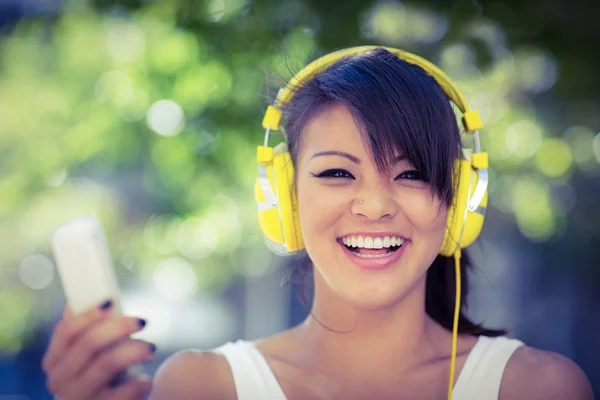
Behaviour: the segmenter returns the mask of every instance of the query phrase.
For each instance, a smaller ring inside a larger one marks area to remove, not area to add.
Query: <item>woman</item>
[[[459,313],[456,347],[455,374],[451,373],[454,284],[452,259],[439,254],[445,238],[446,224],[456,194],[453,173],[456,160],[460,158],[460,137],[454,113],[440,85],[421,68],[383,49],[374,49],[343,58],[315,76],[300,83],[291,101],[283,105],[287,140],[295,174],[294,181],[302,239],[308,258],[300,262],[295,273],[312,275],[314,294],[311,313],[301,325],[253,343],[241,341],[227,344],[211,352],[185,351],[174,355],[162,365],[152,382],[139,379],[112,388],[109,383],[116,372],[152,357],[153,346],[129,339],[110,347],[144,326],[133,318],[112,316],[100,308],[75,317],[68,315],[58,324],[43,363],[51,391],[63,400],[88,399],[137,399],[149,393],[151,400],[166,399],[440,399],[446,397],[450,372],[453,399],[593,399],[590,385],[580,368],[566,357],[524,346],[521,342],[500,336],[504,332],[485,329]],[[460,267],[464,288],[468,258],[463,256]]]

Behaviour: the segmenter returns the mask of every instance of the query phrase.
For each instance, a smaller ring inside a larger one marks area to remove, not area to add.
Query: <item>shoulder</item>
[[[511,357],[505,369],[502,381],[499,398],[501,400],[526,399],[543,399],[548,400],[557,399],[590,400],[594,399],[591,386],[585,374],[577,364],[568,358],[559,354],[530,347],[524,346],[517,349]]]
[[[175,354],[167,359],[159,368],[154,377],[152,391],[148,400],[213,399],[230,399],[234,400],[237,398],[232,374],[228,362],[223,356],[210,352],[205,352],[194,350],[186,350]]]

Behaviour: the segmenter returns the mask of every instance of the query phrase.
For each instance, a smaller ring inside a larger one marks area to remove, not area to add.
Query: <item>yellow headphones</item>
[[[280,90],[273,105],[269,105],[263,119],[263,126],[266,130],[264,144],[258,147],[257,155],[258,167],[258,177],[255,187],[255,197],[258,207],[259,222],[269,248],[281,255],[289,255],[305,249],[300,228],[297,199],[294,187],[294,167],[285,142],[273,147],[268,146],[270,132],[279,130],[282,114],[282,106],[291,101],[296,91],[306,82],[339,60],[343,57],[371,50],[381,46],[359,46],[336,51],[326,55],[312,62],[292,78],[285,88]],[[445,235],[439,254],[448,257],[454,256],[456,268],[456,291],[450,383],[448,398],[451,399],[455,364],[458,318],[460,307],[460,260],[461,250],[473,243],[481,231],[487,206],[488,166],[488,154],[480,150],[478,132],[483,126],[478,112],[471,109],[467,99],[445,73],[428,61],[418,56],[395,48],[382,47],[402,60],[421,67],[436,80],[448,98],[456,104],[463,114],[462,122],[466,133],[473,134],[474,144],[473,153],[456,160],[454,172],[454,185],[456,189],[452,205],[449,209]]]

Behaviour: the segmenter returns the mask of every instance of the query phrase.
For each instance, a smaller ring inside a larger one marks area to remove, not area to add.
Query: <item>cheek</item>
[[[433,246],[441,246],[445,232],[447,219],[447,209],[438,198],[431,199],[430,194],[419,193],[413,198],[405,198],[401,206],[403,212],[412,225],[414,238],[419,241],[428,241]]]
[[[306,245],[310,247],[310,241],[316,242],[320,240],[324,234],[334,237],[336,233],[334,231],[336,221],[343,217],[344,213],[348,206],[349,199],[352,198],[349,192],[343,188],[331,188],[321,185],[316,182],[317,178],[305,177],[300,177],[297,181],[297,192],[300,222]]]

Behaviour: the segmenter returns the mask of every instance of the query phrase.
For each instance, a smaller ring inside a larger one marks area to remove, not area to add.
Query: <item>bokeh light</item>
[[[177,245],[179,250],[187,257],[192,260],[198,260],[209,257],[216,249],[219,242],[218,229],[210,219],[206,219],[198,217],[188,219],[181,225],[177,235]]]
[[[517,54],[518,81],[523,88],[532,92],[538,93],[546,91],[554,85],[558,77],[558,67],[555,60],[550,54],[546,54],[537,49],[526,49]]]
[[[541,173],[549,177],[559,177],[565,175],[572,165],[573,157],[570,147],[563,141],[557,138],[545,140],[535,156],[536,164]]]
[[[456,79],[462,77],[468,76],[476,81],[480,73],[475,65],[476,54],[473,47],[466,43],[454,43],[444,47],[439,57],[439,63],[441,68]]]
[[[21,263],[19,267],[19,277],[23,283],[32,289],[38,290],[46,288],[52,281],[54,276],[54,265],[50,259],[44,255],[40,254],[33,254],[26,257]]]
[[[563,139],[568,143],[572,150],[573,159],[578,166],[584,170],[588,170],[596,167],[596,164],[594,154],[594,132],[589,128],[582,126],[573,126],[566,130],[563,135]]]
[[[408,26],[405,27],[406,34],[409,35],[408,40],[409,41],[425,44],[431,44],[437,42],[442,39],[448,30],[449,24],[447,19],[443,16],[427,9],[415,8],[410,7],[407,11]]]
[[[173,99],[179,103],[190,115],[196,115],[203,111],[205,107],[212,104],[219,105],[228,100],[231,93],[232,83],[232,78],[229,69],[219,62],[213,61],[202,65],[191,67],[177,77],[173,90]]]
[[[147,124],[153,131],[162,136],[174,136],[181,132],[185,123],[183,110],[178,104],[171,100],[160,100],[150,106],[147,113]]]
[[[159,294],[168,300],[174,300],[181,301],[190,298],[197,291],[197,277],[191,264],[182,258],[170,258],[161,262],[156,268],[154,276],[154,285]]]
[[[377,38],[387,43],[398,43],[401,39],[401,33],[403,25],[405,21],[405,8],[401,2],[377,2],[372,9],[366,12],[363,18],[362,28],[362,32],[365,37]]]
[[[476,38],[486,43],[487,47],[497,59],[497,60],[502,57],[506,57],[506,36],[501,27],[489,20],[480,20],[482,21],[472,22],[470,32],[471,37]]]
[[[512,203],[518,227],[523,234],[531,240],[536,241],[544,241],[548,239],[553,235],[555,228],[555,223],[552,211],[548,187],[544,182],[531,177],[523,176],[514,180],[512,184]]]
[[[113,70],[104,73],[98,80],[95,86],[95,91],[97,99],[102,102],[106,101],[118,105],[123,105],[132,97],[133,88],[131,80],[127,74],[121,71]]]
[[[200,52],[204,50],[196,38],[191,33],[180,30],[174,30],[164,35],[161,35],[153,44],[150,53],[152,66],[158,71],[165,74],[173,74],[198,60]]]
[[[542,138],[541,129],[533,122],[529,120],[520,120],[512,123],[508,128],[505,135],[506,143],[506,147],[510,153],[519,157],[524,158],[531,157],[538,150],[542,143]]]
[[[108,54],[119,64],[125,64],[133,62],[143,55],[145,51],[145,38],[141,29],[132,22],[123,20],[109,20],[105,21],[106,37],[106,46]]]
[[[446,17],[429,9],[421,8],[399,2],[379,1],[362,15],[361,24],[361,34],[368,38],[375,39],[389,45],[397,45],[408,46],[416,44],[431,44],[440,41],[448,31],[449,25]]]

